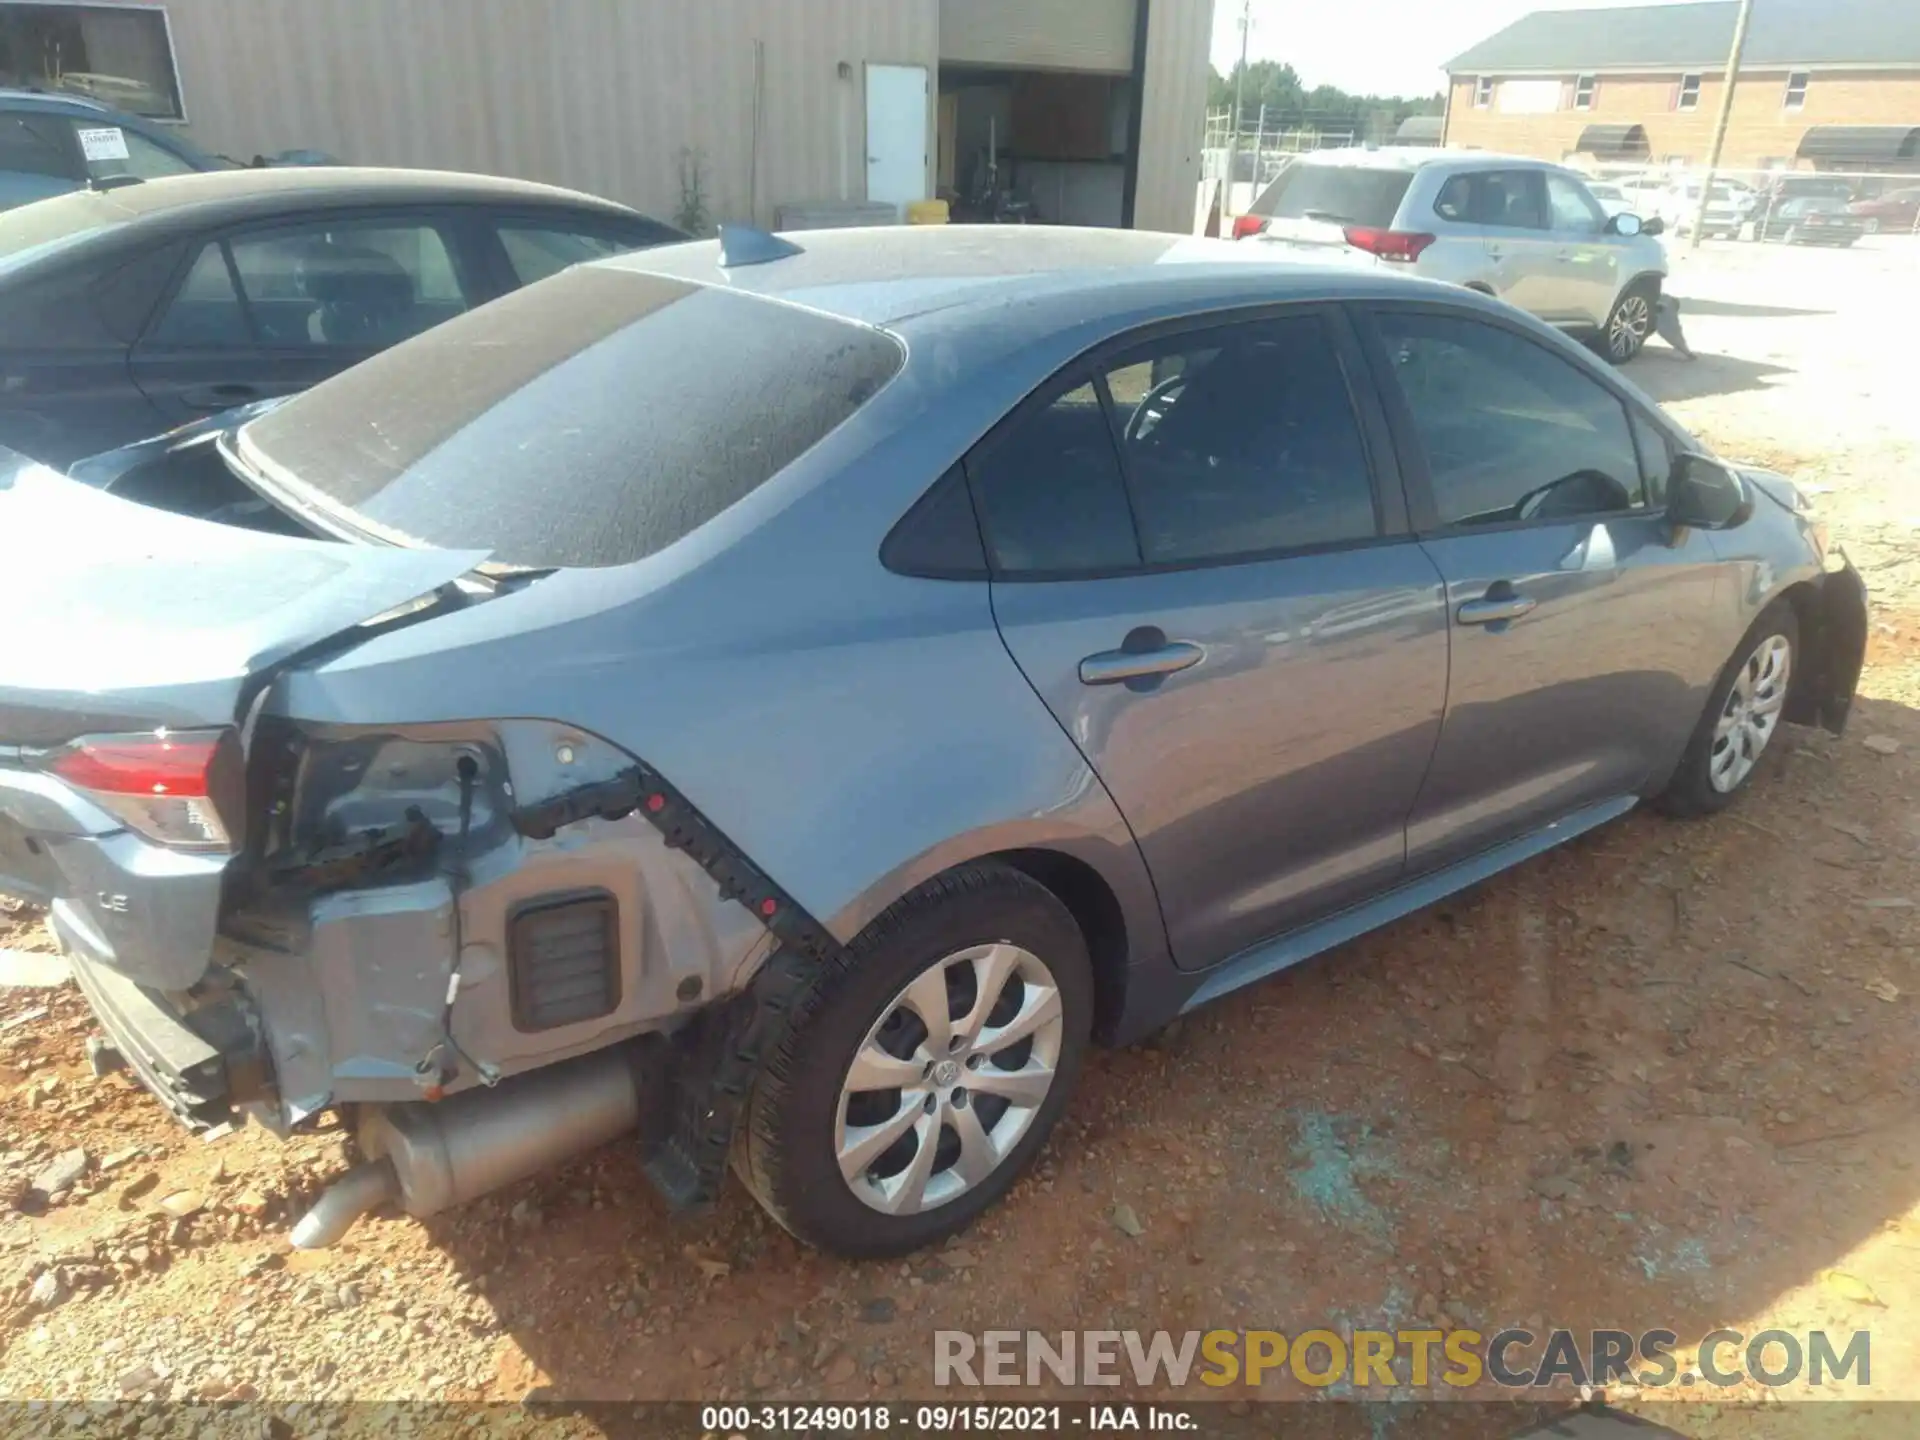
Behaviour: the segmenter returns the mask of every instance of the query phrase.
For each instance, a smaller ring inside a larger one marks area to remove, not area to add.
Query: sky
[[[1308,87],[1327,83],[1355,93],[1424,95],[1444,88],[1443,63],[1532,10],[1612,7],[1625,3],[1675,3],[1669,0],[1394,0],[1251,0],[1253,28],[1248,58],[1290,62]],[[1239,22],[1245,0],[1214,0],[1213,64],[1225,75],[1240,58]]]

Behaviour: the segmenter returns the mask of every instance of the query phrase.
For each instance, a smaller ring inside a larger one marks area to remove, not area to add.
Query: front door
[[[1607,234],[1608,216],[1584,186],[1571,176],[1548,172],[1545,178],[1554,246],[1552,254],[1557,287],[1563,297],[1555,305],[1574,320],[1602,326],[1606,323],[1621,285],[1621,242]]]
[[[1373,475],[1369,455],[1391,455],[1371,391],[1348,384],[1362,365],[1343,316],[1332,310],[1290,310],[1280,317],[1189,327],[1102,355],[1040,394],[968,459],[968,474],[994,564],[993,607],[1011,654],[1115,799],[1139,843],[1159,895],[1176,963],[1204,968],[1390,885],[1404,869],[1404,820],[1433,751],[1446,688],[1447,642],[1437,571],[1405,531],[1396,474]]]
[[[1717,559],[1704,533],[1675,531],[1664,516],[1665,443],[1651,423],[1583,363],[1496,321],[1445,310],[1393,309],[1373,314],[1376,365],[1385,376],[1421,543],[1444,576],[1453,642],[1446,719],[1429,775],[1410,814],[1409,869],[1433,869],[1596,804],[1635,797],[1677,757],[1699,714],[1719,658],[1711,656]]]
[[[870,64],[866,67],[867,200],[902,206],[927,197],[929,155],[927,145],[930,98],[926,67]]]

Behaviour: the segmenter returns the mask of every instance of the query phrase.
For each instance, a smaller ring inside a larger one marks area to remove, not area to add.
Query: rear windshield
[[[268,487],[326,519],[403,543],[491,550],[497,562],[531,567],[628,564],[671,545],[763,484],[848,418],[900,369],[900,344],[881,331],[755,296],[616,268],[580,266],[439,326],[340,375],[247,426],[239,435],[239,457]]]
[[[1334,223],[1382,228],[1391,227],[1414,176],[1408,171],[1351,166],[1296,163],[1280,174],[1254,204],[1252,213],[1271,219],[1319,219]]]

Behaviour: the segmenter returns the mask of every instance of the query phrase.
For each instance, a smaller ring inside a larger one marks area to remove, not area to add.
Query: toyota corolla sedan
[[[1269,259],[1256,247],[1126,232],[950,227],[723,238],[582,265],[431,330],[230,431],[115,470],[105,491],[28,464],[0,486],[10,568],[8,645],[0,650],[0,888],[43,905],[118,1060],[190,1125],[250,1116],[283,1133],[350,1106],[363,1154],[298,1225],[295,1244],[324,1245],[381,1202],[426,1215],[629,1132],[675,1205],[710,1199],[728,1166],[794,1234],[849,1255],[897,1254],[955,1232],[1006,1193],[1068,1106],[1089,1044],[1123,1042],[1650,803],[1678,817],[1715,813],[1757,786],[1788,722],[1843,727],[1862,663],[1865,593],[1789,480],[1716,458],[1600,360],[1540,321],[1453,285]]]

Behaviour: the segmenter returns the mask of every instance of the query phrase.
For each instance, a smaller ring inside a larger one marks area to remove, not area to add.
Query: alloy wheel
[[[909,1215],[947,1204],[987,1180],[1018,1146],[1054,1087],[1064,1036],[1064,1016],[1058,982],[1042,960],[1020,946],[1003,942],[961,949],[922,971],[889,1002],[856,1051],[842,1084],[833,1139],[842,1178],[864,1204],[886,1214]]]
[[[1621,300],[1610,323],[1608,341],[1611,355],[1618,360],[1631,359],[1645,343],[1652,330],[1652,308],[1645,296],[1637,293],[1628,295]]]
[[[1764,639],[1741,666],[1715,728],[1713,746],[1709,756],[1709,781],[1716,792],[1727,795],[1738,789],[1751,774],[1780,725],[1791,678],[1792,646],[1784,635],[1774,634]]]

